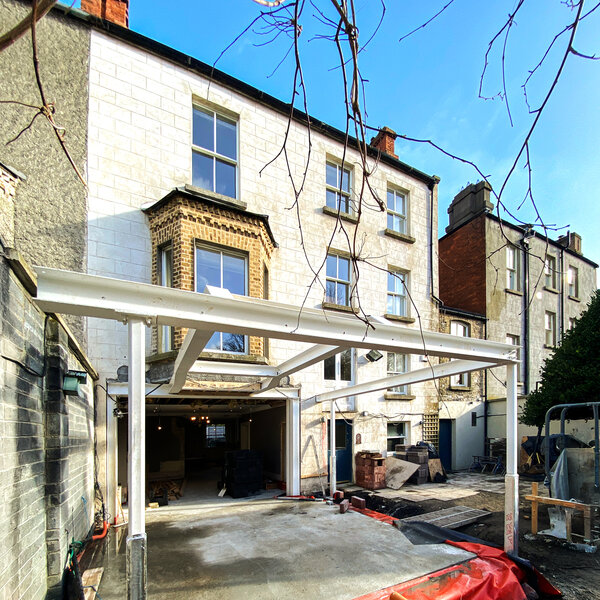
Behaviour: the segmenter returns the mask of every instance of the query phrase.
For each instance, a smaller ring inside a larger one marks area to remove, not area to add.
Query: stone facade
[[[326,161],[339,162],[344,154],[343,142],[324,125],[312,127],[310,163],[297,209],[288,166],[297,187],[307,166],[308,130],[302,122],[294,122],[289,130],[287,162],[282,155],[272,163],[286,134],[288,107],[243,86],[240,82],[227,85],[218,80],[210,82],[194,62],[168,60],[128,40],[94,30],[91,39],[90,72],[88,269],[90,273],[151,283],[155,272],[150,221],[141,208],[157,202],[175,189],[192,183],[192,134],[194,105],[218,112],[237,124],[237,199],[249,212],[266,214],[277,245],[270,258],[269,299],[293,305],[323,308],[325,276],[322,266],[329,247],[338,254],[352,252],[335,216],[325,209]],[[408,273],[411,298],[406,327],[425,329],[438,330],[438,312],[431,295],[437,293],[437,261],[431,260],[437,222],[437,181],[402,165],[386,152],[379,160],[370,182],[380,198],[385,199],[389,185],[405,194],[408,201],[408,235],[398,238],[387,233],[387,214],[378,210],[363,210],[357,238],[361,240],[359,298],[366,314],[385,315],[387,299],[387,268],[394,267]],[[388,420],[404,422],[411,442],[422,440],[424,415],[437,410],[436,387],[431,383],[411,385],[411,399],[391,399],[380,393],[366,394],[350,404],[338,403],[354,427],[353,449],[385,450]],[[93,360],[106,377],[114,376],[118,367],[126,362],[127,332],[121,323],[89,319],[89,345]],[[326,467],[327,423],[321,406],[302,412],[303,446],[317,449],[302,454],[302,474],[307,487],[319,486],[316,477]],[[301,386],[303,398],[331,389],[340,383],[324,380],[322,363],[294,375],[290,384]],[[386,376],[386,360],[368,363],[362,351],[354,353],[354,381],[358,383]],[[270,359],[276,365],[303,350],[290,341],[271,340]],[[349,147],[345,163],[350,167],[353,191],[362,174],[358,152]],[[350,220],[342,222],[351,239],[354,234],[355,224]],[[147,354],[153,353],[152,336],[148,335]],[[418,368],[418,357],[411,357],[409,367]],[[373,165],[379,159],[373,151]]]
[[[467,469],[472,463],[472,456],[484,454],[485,406],[485,371],[475,371],[465,376],[463,385],[456,385],[456,379],[446,378],[439,379],[439,420],[448,420],[449,439],[442,439],[442,443],[446,442],[447,448],[439,448],[441,454],[453,470]],[[480,315],[444,306],[440,308],[440,333],[454,333],[452,322],[467,326],[468,337],[479,339],[486,339],[486,318]]]
[[[544,361],[551,356],[554,346],[560,343],[563,333],[585,308],[597,286],[596,273],[597,265],[581,254],[581,238],[575,233],[556,240],[547,239],[528,228],[501,221],[491,211],[488,186],[481,183],[469,186],[456,197],[449,212],[452,219],[445,235],[439,240],[440,263],[440,296],[444,302],[465,310],[476,309],[487,318],[487,338],[492,340],[518,345],[521,361],[518,386],[520,414],[526,397],[536,386]],[[505,437],[506,389],[505,368],[495,368],[488,372],[486,393],[489,404],[488,437]],[[577,271],[577,292],[571,295],[569,288],[569,271]],[[537,430],[519,424],[519,435],[534,435]],[[552,341],[547,343],[548,317],[553,324]]]
[[[0,506],[0,598],[26,600],[61,597],[60,582],[69,544],[72,538],[81,540],[88,535],[94,514],[94,463],[93,440],[94,421],[92,380],[82,387],[82,397],[66,396],[62,391],[63,377],[67,369],[86,370],[71,347],[73,341],[63,326],[37,309],[20,280],[9,266],[6,258],[0,261],[0,346],[1,353],[0,384],[0,487],[3,491],[3,500]]]

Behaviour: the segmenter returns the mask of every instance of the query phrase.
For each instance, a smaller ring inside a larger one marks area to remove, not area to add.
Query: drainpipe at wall
[[[530,318],[529,311],[530,304],[529,299],[529,238],[534,233],[529,225],[524,230],[520,243],[524,251],[523,288],[523,342],[522,346],[523,352],[522,362],[524,393],[526,396],[529,392],[529,355],[530,357],[529,340],[530,336],[529,329]]]
[[[436,176],[433,176],[433,182],[428,185],[428,188],[430,192],[430,209],[429,254],[429,267],[430,293],[431,299],[435,301],[438,307],[443,305],[443,303],[439,297],[435,295],[434,276],[434,255],[433,251],[434,245],[433,217],[434,211],[433,193],[435,186],[439,183],[440,178]],[[437,241],[437,232],[435,232],[435,238]]]
[[[560,280],[559,323],[559,335],[558,339],[562,340],[564,335],[565,317],[565,297],[564,282],[566,273],[565,268],[564,253],[565,247],[562,243],[560,246],[560,270],[559,268]],[[567,234],[567,238],[566,242],[568,248],[570,245],[570,230]]]
[[[483,369],[484,381],[484,396],[483,400],[484,406],[484,424],[483,422],[484,429],[483,433],[484,437],[484,453],[487,457],[489,454],[489,446],[487,442],[488,436],[488,419],[489,415],[488,398],[488,369]],[[484,322],[484,339],[487,340],[488,338],[487,323],[487,316]]]

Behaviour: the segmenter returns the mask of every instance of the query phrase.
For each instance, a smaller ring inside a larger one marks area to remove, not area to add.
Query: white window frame
[[[507,247],[506,258],[507,290],[520,291],[521,287],[520,279],[521,267],[520,263],[521,259],[520,252],[518,248],[509,244]]]
[[[388,352],[386,357],[387,375],[389,377],[406,373],[410,371],[410,355],[399,353]],[[390,388],[388,388],[388,392],[395,394],[406,395],[410,395],[410,389],[409,385],[403,385]],[[389,361],[393,356],[393,365],[394,369],[390,371],[390,366]],[[398,359],[402,362],[399,370]]]
[[[244,271],[245,275],[244,288],[244,295],[248,296],[249,276],[249,264],[248,255],[243,251],[232,248],[214,245],[200,241],[196,241],[194,248],[194,290],[201,293],[204,290],[198,290],[197,272],[197,249],[201,249],[220,254],[220,281],[223,282],[223,255],[228,255],[244,259]],[[214,332],[220,334],[220,349],[206,349],[210,352],[232,354],[237,354],[241,355],[248,354],[248,336],[244,336],[244,350],[241,352],[234,352],[222,349],[223,345],[223,332]]]
[[[557,279],[556,260],[556,256],[548,254],[546,257],[544,266],[545,284],[546,288],[554,290],[558,289],[557,288]]]
[[[393,316],[404,317],[409,317],[410,313],[410,272],[400,269],[388,268],[387,286],[386,307],[386,314]],[[394,309],[397,303],[396,298],[400,299],[399,304],[405,308],[399,312],[388,312],[388,303],[391,298]],[[390,290],[390,281],[394,282],[394,289]]]
[[[171,241],[158,247],[157,250],[158,273],[159,285],[165,287],[173,287],[173,245]],[[173,326],[163,325],[158,328],[158,352],[162,353],[173,351]]]
[[[323,380],[328,381],[345,382],[349,384],[353,384],[355,377],[355,353],[353,348],[349,348],[328,358],[323,361]],[[342,355],[350,352],[350,361],[351,375],[349,380],[341,378],[342,364]],[[334,360],[335,368],[335,379],[326,378],[325,373],[326,363],[329,363]]]
[[[329,251],[326,258],[333,257],[336,259],[336,277],[327,275],[327,265],[325,265],[326,277],[325,300],[327,303],[335,305],[351,307],[352,303],[351,298],[351,293],[352,287],[351,283],[352,277],[352,264],[350,258],[336,253],[335,251]],[[348,281],[339,277],[339,263],[340,259],[343,260],[348,261]],[[346,286],[347,292],[346,296],[347,302],[346,304],[339,304],[337,301],[337,292],[338,286]],[[335,296],[333,299],[327,295],[327,283],[332,281],[335,285]]]
[[[577,321],[577,319],[572,317],[568,319],[568,330],[572,330],[575,326]]]
[[[346,161],[342,167],[342,163],[332,159],[326,159],[326,176],[325,180],[326,194],[326,198],[325,203],[328,208],[337,212],[338,210],[342,214],[354,215],[352,203],[353,175],[353,171]],[[336,167],[336,179],[339,183],[335,186],[327,183],[327,167]],[[336,206],[332,207],[327,204],[327,191],[335,192],[336,202]],[[346,173],[348,177],[348,190],[343,190],[341,186],[343,182],[343,173]],[[347,205],[348,210],[344,210],[340,207],[342,198]]]
[[[450,323],[450,331],[451,335],[463,337],[470,337],[471,327],[469,323],[459,320],[452,320]],[[470,373],[461,373],[450,377],[450,388],[461,388],[465,389],[470,387]]]
[[[387,225],[389,230],[405,235],[409,235],[409,196],[406,192],[388,185],[386,198],[387,214],[388,220]],[[401,198],[404,205],[404,211],[403,213],[396,210],[399,196]],[[394,196],[394,209],[390,209],[389,198],[390,193]],[[396,220],[401,224],[397,229],[395,226],[389,227],[390,215],[392,218],[392,226]]]
[[[239,157],[240,153],[239,134],[239,121],[236,117],[222,113],[218,111],[194,102],[192,110],[192,137],[191,142],[192,154],[197,153],[211,158],[213,165],[213,190],[207,190],[216,193],[216,163],[218,159],[235,167],[235,192],[234,199],[239,198]],[[214,151],[194,144],[193,137],[193,115],[196,110],[213,115],[213,139]],[[217,119],[218,117],[235,125],[236,139],[236,160],[221,154],[216,151],[217,129]],[[193,167],[193,160],[192,163],[192,183],[194,178]]]
[[[557,343],[556,326],[556,313],[549,311],[545,311],[544,319],[545,339],[545,347],[555,347]]]
[[[389,453],[394,453],[396,444],[401,444],[406,445],[410,444],[410,437],[411,423],[408,421],[387,421],[386,426],[386,451]],[[389,427],[401,425],[403,426],[403,434],[390,435]]]
[[[569,298],[579,299],[579,277],[578,268],[574,267],[573,265],[569,265],[567,273],[568,292]]]
[[[506,333],[506,343],[515,346],[517,349],[517,356],[518,360],[521,361],[521,340],[520,336]],[[522,374],[523,370],[523,364],[519,362],[517,368],[517,379],[520,384],[523,380]]]

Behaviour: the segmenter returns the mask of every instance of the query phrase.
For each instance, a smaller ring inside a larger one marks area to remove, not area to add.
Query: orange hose
[[[92,540],[96,540],[103,539],[106,535],[108,531],[109,525],[107,521],[103,521],[103,530],[100,534],[94,535],[92,536]]]

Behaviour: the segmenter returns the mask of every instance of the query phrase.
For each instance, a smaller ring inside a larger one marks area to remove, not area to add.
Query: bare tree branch
[[[44,15],[48,13],[57,2],[57,0],[42,0],[38,6],[34,6],[31,13],[6,33],[0,36],[0,51],[1,51],[8,47],[27,32],[31,27],[34,22],[40,20]]]

